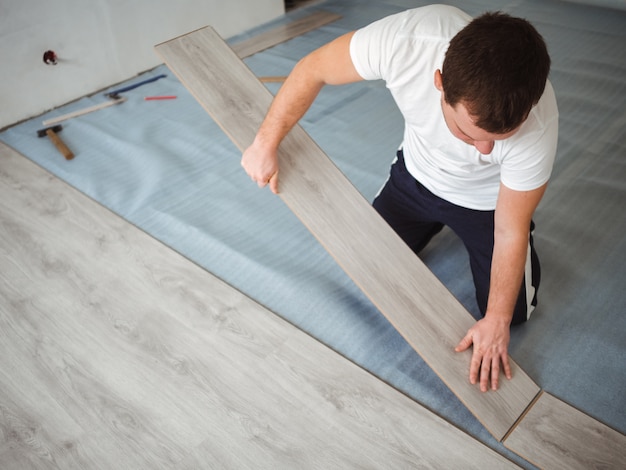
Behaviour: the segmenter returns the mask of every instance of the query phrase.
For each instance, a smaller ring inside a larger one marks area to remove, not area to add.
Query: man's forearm
[[[353,32],[344,35],[325,45],[309,54],[298,62],[283,84],[270,107],[265,119],[258,132],[258,144],[266,146],[275,150],[286,135],[297,123],[310,107],[322,88],[326,85],[339,85],[362,80],[356,71],[350,57],[349,47]]]
[[[523,279],[528,249],[528,235],[518,234],[500,235],[496,233],[492,261],[490,287],[486,316],[503,320],[510,324]]]
[[[310,66],[306,57],[299,62],[285,81],[272,103],[255,139],[255,144],[275,150],[283,139],[302,117],[310,107],[324,84],[312,76],[308,70]]]
[[[528,191],[514,191],[501,184],[495,213],[494,227],[494,246],[492,261],[490,287],[486,317],[503,320],[511,322],[524,275],[529,246],[530,226],[533,214],[547,187],[547,182],[542,187]]]

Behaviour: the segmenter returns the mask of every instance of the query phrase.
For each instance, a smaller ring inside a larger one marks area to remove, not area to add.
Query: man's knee
[[[529,300],[529,293],[524,282],[520,291],[515,307],[513,317],[511,324],[516,325],[521,324],[529,320],[537,304],[537,293],[536,288],[533,288],[533,295]]]
[[[534,311],[538,303],[538,292],[541,276],[541,269],[538,257],[534,248],[531,237],[529,245],[529,253],[525,271],[525,275],[515,308],[512,324],[519,324],[528,320]]]

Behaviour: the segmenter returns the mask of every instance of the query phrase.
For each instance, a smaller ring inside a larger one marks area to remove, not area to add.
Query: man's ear
[[[437,89],[442,92],[443,92],[442,76],[441,72],[438,68],[435,72],[434,77],[434,84]]]

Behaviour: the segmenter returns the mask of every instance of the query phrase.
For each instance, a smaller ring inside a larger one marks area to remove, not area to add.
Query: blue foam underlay
[[[239,165],[240,153],[166,67],[161,65],[127,84],[165,73],[167,77],[125,93],[128,102],[66,121],[61,136],[77,157],[66,162],[47,139],[36,138],[44,120],[107,100],[100,92],[5,130],[0,139],[62,179],[398,389],[528,469],[529,465],[497,443],[406,343],[278,198],[252,184]],[[561,114],[559,148],[552,181],[536,215],[536,245],[543,264],[539,307],[526,325],[513,328],[510,354],[541,388],[624,433],[626,429],[626,90],[626,12],[553,1],[496,2],[469,0],[449,2],[474,15],[497,8],[533,21],[546,40],[553,60],[551,75]],[[402,119],[383,83],[371,82],[324,89],[301,124],[366,197],[371,200],[387,177],[388,168],[402,135]],[[386,15],[427,2],[402,0],[372,1],[325,1],[230,40],[235,42],[317,9],[340,13],[342,19],[246,59],[247,64],[258,76],[287,74],[300,57],[337,36]],[[423,260],[473,315],[477,314],[467,256],[460,241],[446,229],[425,249]],[[177,95],[174,101],[144,101],[145,95]],[[266,85],[275,93],[278,84]]]

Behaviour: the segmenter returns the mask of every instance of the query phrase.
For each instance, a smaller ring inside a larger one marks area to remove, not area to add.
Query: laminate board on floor
[[[235,43],[232,47],[239,57],[244,58],[288,40],[339,19],[341,15],[323,11],[317,11],[301,18],[277,27],[248,39]]]
[[[279,150],[281,198],[385,316],[469,409],[497,439],[501,440],[539,392],[539,388],[512,360],[513,380],[503,379],[497,392],[480,393],[478,386],[469,385],[468,375],[471,352],[455,353],[454,348],[475,320],[393,231],[304,131],[297,125],[284,140]],[[156,46],[157,51],[168,66],[239,148],[243,150],[251,143],[272,99],[271,94],[211,27],[207,27]]]
[[[8,147],[0,143],[0,461],[3,469],[106,468],[158,469],[197,468],[515,468],[514,464],[326,347],[207,272],[53,176]]]
[[[524,456],[536,466],[547,469],[587,470],[592,469],[617,469],[626,467],[626,436],[610,428],[546,392],[542,392],[538,399],[508,437],[503,442],[506,447],[519,455]]]

